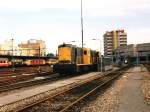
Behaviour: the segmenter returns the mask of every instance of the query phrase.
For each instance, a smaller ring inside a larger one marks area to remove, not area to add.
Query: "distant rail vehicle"
[[[29,59],[31,60],[27,60],[23,63],[28,66],[37,65],[45,65],[45,63],[46,63],[44,59]]]
[[[0,58],[0,66],[1,68],[5,67],[9,67],[14,66],[14,67],[25,66],[33,66],[44,65],[48,64],[49,65],[53,65],[57,63],[58,61],[58,59],[56,58],[49,58],[43,59],[45,58],[38,59],[34,58],[36,59],[29,59],[23,58],[25,59],[17,58],[10,59],[8,58]]]
[[[7,58],[0,58],[0,67],[7,67],[11,65],[11,64]]]
[[[48,59],[46,62],[46,64],[50,65],[54,65],[54,64],[58,63],[58,59]]]

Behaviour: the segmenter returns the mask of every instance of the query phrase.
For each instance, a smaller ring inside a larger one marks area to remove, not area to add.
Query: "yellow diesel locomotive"
[[[92,50],[88,48],[84,48],[78,47],[74,45],[70,44],[65,44],[65,43],[63,44],[58,46],[58,63],[53,66],[54,73],[55,72],[62,74],[72,74],[81,72],[85,72],[97,70],[97,65],[99,61],[99,52]]]

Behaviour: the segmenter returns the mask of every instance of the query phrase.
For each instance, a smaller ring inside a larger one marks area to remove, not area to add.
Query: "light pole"
[[[66,42],[69,44],[77,42],[74,40],[72,41]]]
[[[82,46],[82,54],[81,63],[83,63],[83,51],[84,43],[84,39],[83,26],[83,8],[82,3],[83,5],[82,0],[81,1],[81,40],[82,44],[81,42]]]
[[[74,39],[73,41],[69,41],[71,42],[75,42]]]
[[[83,8],[82,4],[82,0],[81,1],[81,31],[82,43],[82,49],[83,47],[84,42],[83,35],[84,37],[83,32],[83,10],[82,6]]]
[[[14,40],[12,37],[11,41],[12,39],[12,71],[16,70],[14,68],[14,58],[13,60],[14,51],[13,46],[14,48],[13,44]]]
[[[101,40],[99,39],[94,39],[96,38],[92,39],[92,40],[96,40],[99,41],[100,45],[100,50],[99,55],[101,56],[100,59],[100,69],[101,73],[103,73],[103,69],[102,71],[103,67],[103,63],[102,65],[103,61],[101,53],[101,47],[102,49],[101,44]],[[98,68],[99,70],[99,67]]]
[[[40,57],[41,55],[40,56],[41,52],[41,48],[39,43],[39,50],[38,48],[39,53],[38,58],[39,56],[39,62],[38,73],[42,72],[41,71],[40,63],[41,63]]]
[[[137,63],[137,67],[139,63],[139,61],[138,50],[137,53],[137,61],[136,59]]]

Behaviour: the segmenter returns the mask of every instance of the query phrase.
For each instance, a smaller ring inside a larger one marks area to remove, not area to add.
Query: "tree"
[[[52,53],[48,53],[47,56],[50,57],[54,57],[54,54]]]

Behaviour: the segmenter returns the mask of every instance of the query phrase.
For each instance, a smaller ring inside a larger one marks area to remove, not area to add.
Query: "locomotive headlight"
[[[126,64],[129,62],[126,60],[123,62]]]

